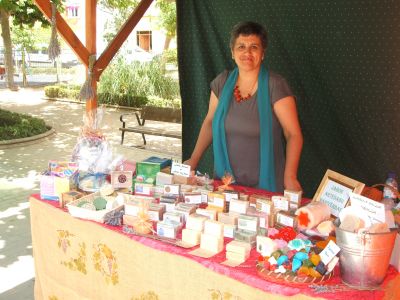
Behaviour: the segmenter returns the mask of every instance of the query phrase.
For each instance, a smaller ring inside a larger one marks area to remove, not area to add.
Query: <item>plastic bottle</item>
[[[385,183],[387,186],[391,186],[395,191],[394,191],[390,188],[385,186],[383,192],[383,201],[382,201],[385,205],[386,210],[388,210],[392,209],[395,205],[395,201],[397,198],[398,185],[395,172],[389,172],[388,175],[387,179]]]

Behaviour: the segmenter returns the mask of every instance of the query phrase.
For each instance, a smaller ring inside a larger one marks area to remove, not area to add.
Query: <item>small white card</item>
[[[337,244],[331,240],[329,242],[322,252],[319,254],[322,262],[326,265],[330,264],[329,263],[336,255],[340,250],[339,246],[337,246]]]
[[[191,166],[179,163],[173,161],[172,164],[171,170],[171,174],[179,175],[182,176],[186,177],[190,177]]]
[[[385,208],[384,204],[372,200],[366,197],[362,196],[358,194],[350,193],[350,200],[351,206],[353,206],[361,210],[367,215],[370,220],[372,224],[377,223],[382,223],[386,222],[385,217]]]

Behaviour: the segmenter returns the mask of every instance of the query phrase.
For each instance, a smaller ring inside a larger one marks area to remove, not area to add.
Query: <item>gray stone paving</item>
[[[39,192],[39,174],[45,170],[49,159],[69,160],[83,124],[84,105],[75,103],[44,100],[43,88],[35,89],[21,89],[17,92],[6,90],[0,90],[0,108],[41,117],[57,131],[50,137],[25,145],[20,145],[0,150],[0,299],[33,299],[34,273],[30,228],[29,204],[28,195]],[[130,146],[143,143],[139,134],[127,133],[125,139],[126,146],[120,146],[120,133],[118,129],[120,125],[119,116],[124,110],[113,108],[106,108],[102,125],[102,130],[112,147],[114,156],[119,155],[132,160],[139,161],[153,155],[161,157],[169,157],[179,160],[181,159],[181,140],[161,137],[148,137],[146,149],[138,149]],[[180,124],[170,124],[166,125],[175,128],[180,128]]]

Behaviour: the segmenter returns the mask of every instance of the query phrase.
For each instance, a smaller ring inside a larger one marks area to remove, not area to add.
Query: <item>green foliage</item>
[[[172,99],[179,98],[179,86],[177,81],[169,77],[165,76],[164,71],[165,67],[160,57],[156,57],[149,63],[132,62],[131,64],[127,64],[120,56],[116,61],[109,65],[102,75],[100,81],[98,88],[99,94],[99,102],[104,103],[114,103],[120,105],[127,105],[117,102],[123,99],[137,99],[128,101],[135,101],[135,105],[128,105],[137,107],[145,105],[149,97],[154,96],[166,99]],[[145,97],[138,100],[138,96]]]
[[[0,0],[0,7],[6,10],[13,18],[13,24],[16,26],[20,26],[22,23],[31,27],[38,21],[42,23],[44,27],[49,25],[49,23],[42,13],[35,4],[33,0]]]
[[[28,137],[40,134],[45,132],[49,130],[44,121],[44,120],[29,116],[29,115],[20,114],[0,109],[0,140],[8,140]]]
[[[181,101],[179,98],[173,99],[165,99],[157,97],[149,97],[149,101],[148,101],[147,105],[152,106],[161,107],[180,108],[181,108]]]
[[[57,85],[47,86],[44,89],[45,95],[50,98],[64,98],[78,100],[79,96],[80,88],[81,87],[77,85],[63,84],[55,84]]]
[[[176,48],[174,49],[170,49],[164,50],[163,54],[162,55],[165,62],[166,63],[171,63],[176,65],[178,64],[177,57],[177,50]]]
[[[176,35],[176,6],[175,1],[163,0],[158,0],[156,5],[160,10],[161,14],[160,15],[160,23],[161,27],[165,29],[168,36],[173,37]]]

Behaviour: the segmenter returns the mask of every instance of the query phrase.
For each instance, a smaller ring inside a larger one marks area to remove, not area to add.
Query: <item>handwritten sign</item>
[[[367,215],[370,220],[372,224],[377,223],[382,223],[386,221],[385,218],[385,208],[384,204],[372,200],[366,197],[357,194],[351,193],[350,194],[350,198],[351,206],[353,206],[361,210]]]
[[[339,246],[337,246],[337,244],[331,240],[330,240],[326,247],[325,247],[323,251],[319,254],[322,262],[326,265],[330,264],[329,263],[336,255],[340,250]]]
[[[172,174],[178,175],[186,177],[190,177],[191,166],[183,164],[173,161],[172,164],[171,170],[171,174]]]
[[[321,194],[320,201],[325,203],[331,208],[331,212],[334,216],[338,217],[340,212],[346,205],[349,200],[350,194],[353,190],[336,182],[329,179],[322,193]]]

